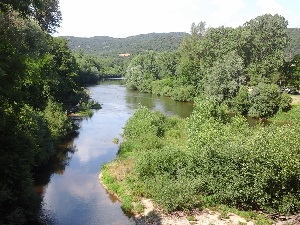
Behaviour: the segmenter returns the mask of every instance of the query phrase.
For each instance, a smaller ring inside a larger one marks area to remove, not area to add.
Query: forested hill
[[[77,37],[69,36],[64,37],[69,41],[69,45],[72,51],[78,51],[83,50],[84,54],[85,53],[101,56],[110,56],[128,53],[133,55],[151,50],[160,52],[176,50],[179,46],[183,39],[183,37],[187,35],[187,33],[181,32],[173,32],[169,33],[159,33],[141,34],[136,36],[132,36],[125,38],[114,38],[106,36],[99,36],[88,38]]]
[[[288,59],[292,59],[296,54],[300,53],[300,28],[288,28],[288,35],[290,39],[290,44],[287,48],[286,50],[286,54]]]
[[[176,50],[179,46],[182,41],[184,36],[189,34],[182,32],[172,32],[170,33],[156,33],[142,34],[125,38],[114,38],[106,36],[99,36],[88,38],[77,37],[71,36],[65,36],[69,43],[71,50],[76,52],[81,50],[85,53],[100,56],[114,56],[127,53],[134,55],[151,50],[157,51],[159,52]],[[290,59],[296,54],[300,52],[300,28],[288,28],[288,35],[291,41],[289,46],[287,47],[286,52],[287,58]]]

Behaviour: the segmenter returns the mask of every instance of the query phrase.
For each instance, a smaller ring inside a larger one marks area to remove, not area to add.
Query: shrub
[[[259,84],[253,88],[253,91],[249,94],[250,106],[248,113],[250,116],[260,118],[266,118],[271,116],[275,114],[279,109],[280,102],[281,98],[281,94],[280,90],[278,86],[273,84],[267,84],[261,83]]]
[[[285,112],[291,109],[291,107],[292,99],[290,95],[286,93],[282,93],[279,106],[279,110]]]
[[[233,118],[231,123],[223,123],[217,118],[210,117],[211,113],[212,107],[202,107],[196,109],[189,120],[189,126],[188,130],[190,151],[191,149],[193,158],[188,171],[203,182],[199,182],[198,191],[210,197],[213,202],[253,209],[263,209],[267,211],[278,211],[282,213],[296,212],[300,207],[300,145],[298,141],[297,134],[300,129],[298,125],[292,126],[278,126],[274,124],[266,127],[249,128],[244,118],[238,116]]]
[[[245,86],[241,86],[239,90],[239,91],[236,96],[233,100],[233,107],[235,110],[243,115],[247,115],[250,106],[249,97],[249,92],[247,87]]]
[[[189,85],[185,86],[180,86],[174,87],[174,88],[171,94],[171,98],[174,100],[179,101],[191,101],[194,97],[194,87],[192,85]]]

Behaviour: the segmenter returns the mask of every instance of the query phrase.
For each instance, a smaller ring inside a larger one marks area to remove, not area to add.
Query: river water
[[[103,104],[101,110],[97,110],[91,118],[83,119],[80,123],[80,128],[77,136],[65,141],[61,146],[63,152],[38,172],[36,179],[36,189],[43,197],[43,203],[41,217],[45,224],[71,225],[121,225],[134,224],[134,221],[126,216],[122,211],[119,203],[116,199],[109,195],[99,182],[98,177],[101,166],[105,163],[109,162],[115,158],[119,146],[111,142],[115,138],[121,138],[122,129],[129,118],[140,105],[147,106],[149,109],[161,111],[167,115],[177,115],[181,117],[186,117],[192,112],[192,103],[176,102],[167,98],[157,97],[150,94],[141,93],[127,90],[125,86],[118,81],[108,81],[88,88],[93,99]]]

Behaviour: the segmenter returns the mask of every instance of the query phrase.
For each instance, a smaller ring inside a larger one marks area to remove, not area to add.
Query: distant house
[[[119,54],[120,57],[127,57],[131,55],[130,53],[122,53],[124,54]]]

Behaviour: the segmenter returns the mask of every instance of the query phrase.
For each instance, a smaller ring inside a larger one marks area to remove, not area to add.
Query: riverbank
[[[136,214],[144,222],[148,220],[154,222],[149,224],[207,224],[238,224],[292,224],[297,224],[297,196],[291,198],[292,189],[287,196],[282,186],[293,186],[295,181],[290,179],[291,175],[299,172],[299,146],[297,137],[299,133],[299,107],[295,107],[287,113],[282,113],[273,119],[283,121],[287,120],[292,122],[286,125],[275,123],[265,126],[250,127],[244,117],[226,118],[226,114],[219,111],[209,102],[204,102],[200,105],[188,119],[170,118],[142,107],[128,120],[124,129],[124,140],[120,146],[118,155],[116,159],[102,168],[103,175],[101,179],[108,189],[117,195],[123,204],[123,208],[126,212]],[[252,211],[240,211],[235,208],[229,208],[230,205],[239,208],[248,209]],[[145,202],[150,204],[150,210],[145,206]],[[293,214],[293,217],[283,216]],[[144,208],[149,210],[146,214]],[[214,114],[209,113],[213,109]]]
[[[135,221],[137,225],[157,225],[155,224],[166,225],[174,224],[179,225],[209,225],[213,224],[218,225],[226,225],[230,224],[235,225],[245,224],[249,225],[253,225],[255,223],[252,221],[248,221],[244,218],[236,214],[232,213],[227,213],[225,216],[223,212],[214,211],[209,209],[197,210],[193,210],[189,212],[179,211],[174,212],[167,214],[163,212],[163,210],[156,206],[152,199],[141,198],[137,204],[141,204],[143,207],[143,211],[139,213],[136,212],[131,214]],[[122,198],[115,193],[106,186],[102,179],[102,172],[99,175],[99,181],[107,191],[109,193],[122,202]]]
[[[152,199],[141,197],[139,198],[135,198],[135,202],[130,202],[135,206],[139,206],[139,211],[131,207],[131,211],[127,211],[126,214],[133,218],[136,224],[137,225],[192,225],[236,225],[252,225],[256,224],[263,225],[300,225],[300,214],[297,214],[288,216],[284,216],[276,214],[271,215],[260,212],[248,211],[240,211],[236,209],[227,207],[223,205],[216,207],[201,209],[195,209],[187,211],[176,211],[169,213],[167,213],[156,204]],[[118,192],[122,195],[125,193],[129,195],[130,191],[123,188],[120,183],[115,180],[119,179],[112,173],[108,173],[106,166],[105,171],[106,174],[104,180],[102,172],[99,175],[99,180],[101,184],[109,194],[122,203],[124,203],[123,199],[116,193]],[[117,168],[123,167],[114,163],[115,168],[111,168],[111,170],[118,173],[121,177],[129,171],[125,170],[117,172]],[[113,184],[113,189],[110,183],[106,183],[108,178]],[[122,188],[122,194],[117,190]],[[108,165],[110,168],[111,164]]]

